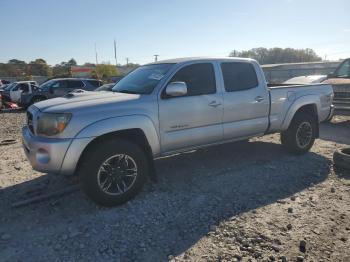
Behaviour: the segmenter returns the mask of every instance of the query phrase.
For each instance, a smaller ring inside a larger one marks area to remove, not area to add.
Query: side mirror
[[[187,94],[187,86],[185,82],[170,82],[166,88],[166,95],[173,97],[183,96]]]

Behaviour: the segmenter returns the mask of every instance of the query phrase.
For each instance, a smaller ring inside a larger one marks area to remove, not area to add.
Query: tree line
[[[5,63],[0,63],[0,77],[14,77],[25,80],[30,80],[34,76],[45,76],[49,78],[66,77],[72,77],[71,70],[71,66],[77,66],[77,61],[73,58],[67,61],[62,62],[53,66],[48,65],[46,61],[42,57],[28,63],[24,61],[16,59],[12,59]],[[106,80],[112,76],[116,76],[121,75],[115,65],[105,63],[96,65],[91,63],[85,63],[83,66],[91,67],[95,69],[92,72],[92,77],[100,79],[107,79]],[[132,66],[138,66],[133,64]]]
[[[62,62],[53,66],[48,65],[44,59],[39,58],[27,63],[24,61],[16,59],[12,59],[5,63],[0,63],[0,77],[16,77],[22,79],[29,79],[33,76],[47,76],[48,78],[59,77],[71,77],[71,66],[77,66],[77,61],[73,58],[67,61]],[[282,48],[274,47],[276,48],[268,48],[261,47],[240,51],[234,50],[228,55],[232,57],[242,57],[255,59],[261,64],[291,63],[300,62],[315,62],[320,61],[323,59],[316,54],[314,50],[308,48],[304,49]],[[89,63],[85,63],[84,66],[95,67],[92,77],[103,79],[107,79],[109,77],[119,75],[118,69],[113,65],[107,64],[99,64],[97,65]],[[137,64],[123,66],[125,67],[137,67]]]
[[[236,57],[251,58],[257,60],[261,64],[270,64],[287,63],[310,62],[317,62],[323,59],[317,55],[315,51],[309,48],[304,49],[282,48],[274,47],[276,48],[268,48],[260,47],[244,51],[240,51],[234,50],[228,55],[231,57]]]

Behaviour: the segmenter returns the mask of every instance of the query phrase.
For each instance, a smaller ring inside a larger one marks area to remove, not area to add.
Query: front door
[[[188,90],[187,95],[180,97],[167,97],[164,89],[159,100],[159,118],[160,124],[161,146],[162,153],[214,143],[223,140],[222,120],[223,114],[223,107],[222,94],[218,92],[217,87],[214,67],[212,63],[196,63],[180,68],[174,75],[169,82],[185,82]]]

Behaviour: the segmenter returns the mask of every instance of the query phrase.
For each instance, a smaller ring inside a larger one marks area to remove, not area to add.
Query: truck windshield
[[[158,64],[148,65],[142,66],[136,69],[123,78],[113,87],[112,91],[115,92],[137,94],[150,94],[154,89],[159,82],[166,74],[174,64],[165,63],[167,64]]]
[[[16,84],[17,83],[12,83],[10,84],[4,88],[4,90],[8,91],[12,89]]]

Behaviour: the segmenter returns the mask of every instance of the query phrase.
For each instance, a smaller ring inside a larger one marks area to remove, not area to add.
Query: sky
[[[113,42],[116,38],[118,63],[125,64],[128,57],[130,62],[142,64],[152,62],[155,54],[159,55],[159,60],[179,57],[196,56],[226,56],[233,50],[246,50],[256,47],[273,47],[312,48],[319,55],[329,60],[350,57],[350,20],[349,16],[350,0],[187,0],[56,0],[0,0],[1,19],[0,28],[0,63],[15,58],[28,62],[40,57],[52,65],[74,58],[80,64],[87,62],[95,63],[95,44],[98,56],[98,62],[108,62],[115,63],[114,56]]]

